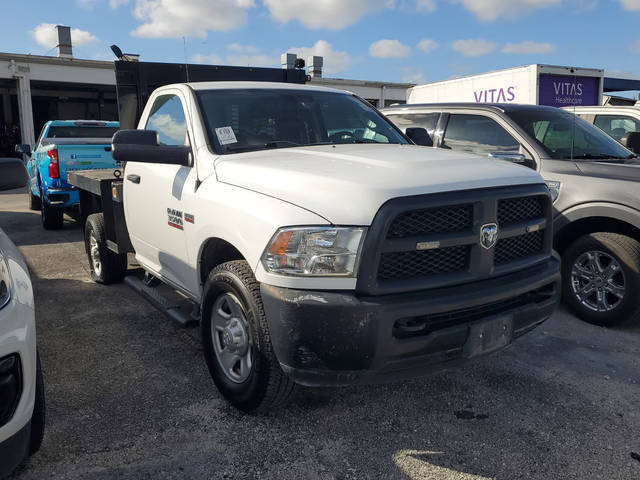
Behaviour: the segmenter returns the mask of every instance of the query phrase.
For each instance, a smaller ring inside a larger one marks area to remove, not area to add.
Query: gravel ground
[[[27,211],[25,194],[0,194],[0,225],[20,248],[30,266],[36,293],[39,346],[45,375],[48,414],[46,435],[41,451],[14,475],[15,479],[74,478],[395,479],[640,479],[640,462],[631,455],[640,451],[640,325],[608,330],[583,323],[563,311],[504,351],[460,369],[409,382],[354,388],[301,390],[289,405],[268,415],[243,415],[228,405],[215,390],[202,357],[198,329],[178,327],[124,285],[104,287],[91,282],[79,226],[68,217],[63,231],[46,232],[41,228],[38,213]]]

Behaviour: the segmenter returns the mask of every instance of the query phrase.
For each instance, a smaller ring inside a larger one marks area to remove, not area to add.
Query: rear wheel
[[[619,325],[637,319],[640,314],[640,304],[637,300],[637,294],[640,290],[640,242],[627,236],[611,233],[595,233],[578,238],[563,254],[563,293],[565,301],[580,318],[590,323],[603,326]]]
[[[40,199],[41,198],[35,195],[34,195],[30,187],[28,193],[29,197],[29,208],[30,210],[37,211],[41,209]]]
[[[216,267],[209,275],[204,288],[201,327],[201,334],[205,356],[210,373],[218,389],[227,400],[238,409],[246,412],[267,410],[285,402],[293,391],[294,384],[282,370],[274,354],[260,293],[260,287],[246,261],[231,261]]]
[[[63,217],[64,213],[62,208],[53,207],[47,203],[44,197],[42,190],[40,190],[40,195],[41,217],[43,228],[47,230],[56,230],[62,228],[63,224]]]
[[[87,253],[90,266],[92,279],[98,283],[107,284],[121,282],[127,271],[127,254],[117,254],[109,249],[106,243],[104,218],[102,213],[88,215],[85,226],[85,248]]]

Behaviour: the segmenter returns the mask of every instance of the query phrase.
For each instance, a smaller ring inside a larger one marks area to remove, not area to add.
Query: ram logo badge
[[[168,221],[168,225],[177,229],[183,230],[183,225],[182,212],[178,210],[167,208]]]
[[[482,226],[480,230],[480,242],[483,248],[488,250],[495,246],[498,236],[498,226],[494,223],[490,223]]]

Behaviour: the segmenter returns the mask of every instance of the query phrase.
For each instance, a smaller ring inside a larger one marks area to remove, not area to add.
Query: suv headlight
[[[11,298],[11,282],[9,274],[8,266],[4,256],[0,250],[0,309],[1,309],[8,304]]]
[[[333,276],[352,277],[356,275],[362,246],[367,229],[363,227],[320,227],[306,227],[284,228],[279,229],[273,237],[262,258],[263,265],[268,272],[296,276]]]

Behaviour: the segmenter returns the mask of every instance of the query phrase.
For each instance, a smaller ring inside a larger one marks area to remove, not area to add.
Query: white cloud
[[[419,72],[415,71],[417,72],[407,72],[403,77],[402,81],[406,83],[421,84],[425,83],[426,79],[423,73]]]
[[[306,59],[310,56],[315,55],[324,57],[323,72],[329,75],[332,75],[348,69],[351,64],[351,56],[345,51],[334,50],[332,45],[326,41],[320,40],[310,47],[291,47],[285,51],[292,53],[296,53],[298,57]]]
[[[546,54],[554,52],[556,48],[552,43],[546,42],[541,43],[530,41],[525,41],[518,43],[508,43],[503,47],[502,52],[506,54]]]
[[[394,39],[382,39],[371,44],[369,48],[369,52],[370,56],[380,58],[405,58],[409,56],[411,48]]]
[[[75,0],[75,2],[79,7],[84,9],[91,10],[95,7],[98,1],[99,0]]]
[[[196,63],[207,64],[245,66],[268,67],[275,67],[279,66],[280,61],[278,56],[265,54],[261,52],[258,48],[250,45],[240,45],[235,43],[227,46],[228,53],[224,56],[216,54],[196,54],[191,57],[191,61]]]
[[[418,11],[426,12],[430,13],[435,11],[436,9],[436,5],[435,0],[416,0],[416,7]]]
[[[565,0],[453,0],[457,3],[460,3],[467,9],[474,13],[480,20],[489,21],[493,21],[499,18],[513,18],[535,10],[545,8],[562,3]],[[624,1],[639,1],[637,0],[621,0]]]
[[[472,57],[485,55],[490,53],[495,49],[496,45],[495,43],[484,39],[479,38],[477,39],[463,39],[452,42],[451,48],[465,56]]]
[[[421,50],[426,53],[429,53],[433,51],[438,47],[438,43],[432,39],[425,38],[425,39],[420,40],[420,41],[417,45],[417,47]]]
[[[176,38],[187,36],[204,38],[208,30],[225,31],[237,28],[245,24],[247,19],[247,10],[255,5],[254,0],[137,0],[134,12],[135,17],[143,23],[131,33],[136,36],[152,38]]]
[[[316,29],[324,28],[334,30],[342,29],[356,22],[366,14],[394,6],[395,0],[264,0],[264,4],[269,10],[273,18],[280,22],[286,23],[295,19],[309,28]]]
[[[640,0],[620,0],[621,2],[622,7],[627,10],[636,11],[640,11]]]
[[[116,9],[120,7],[121,6],[126,5],[130,3],[130,0],[109,0],[109,5],[111,9]]]
[[[190,61],[197,64],[211,64],[220,65],[225,63],[223,59],[219,55],[213,54],[198,54],[191,56]]]
[[[58,42],[56,27],[56,23],[41,23],[31,30],[29,32],[37,43],[46,48],[52,48],[57,46]],[[71,38],[73,46],[83,46],[94,42],[98,40],[96,36],[87,31],[76,28],[71,28]]]

